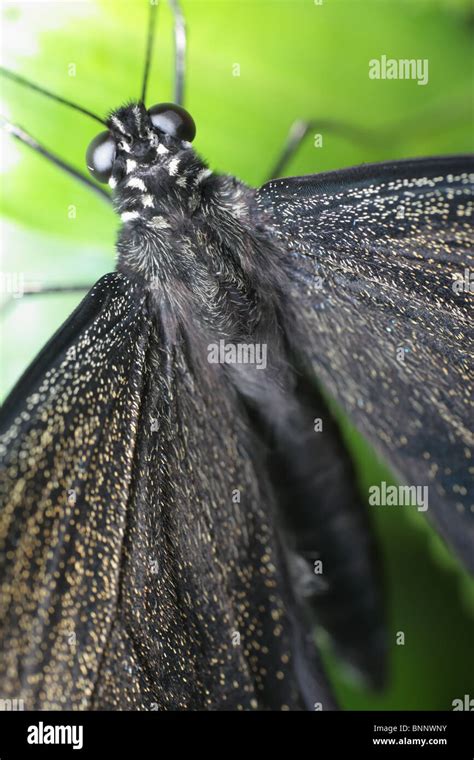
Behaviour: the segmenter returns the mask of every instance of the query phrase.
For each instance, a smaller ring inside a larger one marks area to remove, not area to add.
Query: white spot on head
[[[160,155],[164,155],[168,153],[169,153],[169,151],[164,145],[160,143],[157,148],[157,154]]]
[[[127,183],[127,187],[135,188],[144,191],[147,189],[145,184],[143,180],[137,177],[133,177],[129,179]]]
[[[179,159],[175,157],[171,159],[168,165],[168,171],[170,176],[174,176],[177,174],[179,165]]]
[[[207,178],[213,173],[210,169],[203,169],[198,172],[198,173],[196,177],[196,184],[200,183]]]
[[[126,164],[126,171],[127,173],[131,173],[136,167],[137,166],[137,162],[135,160],[131,159],[127,159]]]
[[[121,121],[114,115],[110,119],[113,125],[122,133],[126,131]]]
[[[150,224],[153,226],[159,229],[166,229],[170,227],[170,225],[168,221],[162,216],[155,216],[151,218]]]
[[[152,195],[148,194],[147,194],[143,196],[142,196],[141,200],[144,207],[152,207],[154,204],[154,199]]]
[[[140,130],[141,126],[141,115],[140,110],[138,106],[134,106],[133,111],[136,124],[138,130]]]
[[[121,219],[124,223],[125,222],[140,218],[140,213],[137,211],[126,211],[121,214]]]

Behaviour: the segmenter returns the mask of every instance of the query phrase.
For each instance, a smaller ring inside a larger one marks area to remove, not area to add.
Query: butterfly
[[[329,709],[336,706],[312,636],[314,621],[327,630],[340,656],[376,686],[384,682],[387,654],[383,600],[376,546],[366,505],[358,490],[353,464],[325,395],[329,393],[396,472],[404,488],[428,488],[430,517],[451,546],[472,570],[474,529],[472,442],[472,295],[461,283],[462,273],[472,267],[473,157],[458,156],[387,162],[309,176],[275,179],[254,190],[233,177],[215,174],[193,149],[195,122],[183,106],[183,33],[177,35],[175,102],[145,107],[153,35],[153,4],[141,98],[111,112],[106,120],[86,112],[107,127],[91,142],[86,159],[92,178],[77,177],[108,199],[96,181],[109,185],[120,222],[116,271],[101,278],[36,358],[3,404],[0,416],[0,638],[2,694],[23,698],[28,709],[263,710]],[[9,124],[11,134],[58,164],[60,160],[19,128]],[[184,29],[176,2],[176,29]]]

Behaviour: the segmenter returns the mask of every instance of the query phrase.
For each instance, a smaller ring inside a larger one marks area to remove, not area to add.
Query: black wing
[[[0,477],[0,672],[3,693],[22,696],[26,709],[88,707],[119,596],[121,555],[125,531],[143,372],[147,327],[140,315],[140,303],[121,275],[110,274],[101,279],[33,362],[3,405],[0,416],[0,451],[2,462]]]
[[[272,517],[271,491],[259,464],[258,447],[235,393],[218,367],[201,383],[183,346],[170,341],[149,296],[121,274],[103,277],[39,356],[6,402],[1,416],[0,531],[0,674],[2,695],[24,699],[26,709],[286,709],[313,709],[319,701],[327,708],[333,705],[306,625],[293,595]]]
[[[319,378],[398,474],[404,483],[429,487],[429,510],[439,529],[470,568],[474,569],[474,510],[472,308],[473,296],[466,285],[473,272],[473,156],[411,160],[364,166],[312,176],[273,180],[255,193],[254,220],[288,255],[288,269],[308,332],[307,353]]]

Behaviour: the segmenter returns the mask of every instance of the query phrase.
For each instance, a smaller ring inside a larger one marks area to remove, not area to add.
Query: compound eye
[[[193,119],[189,113],[182,107],[171,103],[163,103],[153,106],[148,112],[151,120],[154,127],[171,136],[185,141],[192,142],[196,134],[196,127]]]
[[[116,144],[114,139],[109,131],[104,131],[95,137],[91,142],[87,150],[86,157],[87,166],[92,176],[101,183],[107,183],[111,176],[116,153]]]

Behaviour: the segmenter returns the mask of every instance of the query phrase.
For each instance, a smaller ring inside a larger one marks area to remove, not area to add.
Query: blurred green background
[[[331,119],[370,130],[371,140],[359,145],[322,129],[323,145],[317,148],[311,135],[287,169],[288,174],[312,173],[370,161],[473,150],[473,14],[468,0],[315,0],[182,0],[190,35],[186,103],[199,127],[195,147],[216,170],[231,173],[253,185],[263,181],[274,162],[294,118]],[[390,685],[383,695],[374,694],[353,682],[326,650],[325,659],[342,706],[352,709],[451,709],[452,700],[474,691],[474,584],[420,515],[412,511],[381,511],[375,513],[385,566],[392,646]],[[147,4],[146,0],[94,2],[5,2],[1,3],[4,65],[102,115],[125,101],[138,96],[143,65]],[[100,200],[32,152],[3,135],[2,142],[2,272],[22,272],[27,282],[89,284],[114,267],[114,240],[118,224],[111,210]],[[39,140],[84,172],[86,145],[102,129],[93,121],[6,80],[1,81],[2,113],[30,131]],[[81,298],[78,294],[16,299],[1,317],[2,358],[1,391],[3,397],[35,354]],[[156,45],[149,91],[149,105],[172,98],[172,54],[171,15],[164,2],[159,7]],[[412,81],[368,79],[368,60],[380,57],[429,59],[429,83],[423,87]],[[359,466],[362,487],[389,477],[370,449],[345,422],[345,428]],[[405,646],[396,646],[396,632],[405,632]]]

